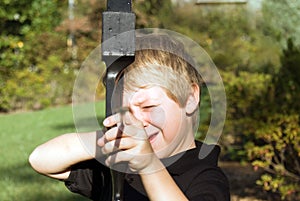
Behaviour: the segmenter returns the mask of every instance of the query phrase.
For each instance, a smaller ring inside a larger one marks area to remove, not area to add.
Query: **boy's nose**
[[[141,121],[144,127],[147,127],[149,124],[149,119],[145,113],[143,112],[142,111],[139,107],[135,106],[131,107],[130,106],[130,110],[135,118],[140,121]]]

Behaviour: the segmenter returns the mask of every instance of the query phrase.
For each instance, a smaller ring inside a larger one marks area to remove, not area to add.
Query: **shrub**
[[[264,105],[269,104],[267,100],[269,94],[272,90],[271,83],[272,78],[270,74],[256,73],[251,73],[244,71],[236,73],[230,72],[223,72],[221,73],[225,87],[227,99],[227,112],[225,125],[221,143],[225,149],[227,159],[234,160],[247,160],[246,150],[244,148],[245,143],[250,140],[253,141],[253,134],[258,126],[257,120],[262,118],[264,113],[268,113],[268,108]]]
[[[299,113],[300,107],[299,103],[300,93],[299,72],[298,70],[300,54],[300,49],[294,45],[293,40],[288,40],[287,48],[282,51],[281,62],[281,66],[279,70],[271,74],[242,72],[236,70],[236,73],[226,72],[222,74],[225,86],[228,101],[227,119],[224,131],[224,137],[228,154],[231,159],[247,160],[253,164],[254,169],[262,168],[266,171],[257,182],[263,189],[269,192],[274,192],[280,195],[283,200],[299,200],[300,193],[298,189],[300,188],[300,130]]]
[[[6,81],[5,86],[1,91],[2,95],[0,102],[2,109],[7,111],[11,110],[24,109],[33,108],[37,109],[42,108],[48,106],[50,102],[47,97],[50,90],[50,86],[46,84],[45,78],[40,75],[36,73],[31,72],[26,69],[21,71],[17,71],[12,78]]]
[[[299,200],[300,196],[300,137],[300,123],[298,114],[288,115],[276,114],[268,118],[267,122],[263,123],[259,129],[254,134],[257,143],[252,142],[248,142],[245,147],[248,154],[248,158],[252,161],[252,165],[256,168],[262,168],[266,171],[257,182],[264,190],[280,193],[282,199],[293,200]]]

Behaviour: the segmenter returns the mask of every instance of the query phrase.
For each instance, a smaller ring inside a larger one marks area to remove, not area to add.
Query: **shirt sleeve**
[[[111,181],[110,170],[105,166],[95,160],[91,160],[89,161],[85,161],[72,166],[70,174],[68,178],[64,181],[67,188],[72,192],[77,193],[86,197],[92,200],[102,200],[100,201],[110,200],[111,196]]]

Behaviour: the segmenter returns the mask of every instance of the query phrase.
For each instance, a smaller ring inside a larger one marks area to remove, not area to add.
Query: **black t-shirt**
[[[190,201],[230,201],[230,194],[228,180],[217,164],[220,148],[215,145],[207,145],[200,142],[196,141],[196,148],[189,150],[166,159],[162,159],[169,173],[182,191]],[[111,201],[111,178],[110,169],[95,160],[89,160],[73,166],[69,178],[65,182],[65,184],[69,190],[75,193],[78,193],[96,201]],[[145,201],[149,200],[143,188],[139,175],[135,174],[126,174],[124,182],[124,201]]]

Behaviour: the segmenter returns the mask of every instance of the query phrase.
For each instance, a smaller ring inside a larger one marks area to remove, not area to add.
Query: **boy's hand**
[[[112,127],[98,140],[98,144],[102,149],[103,154],[107,154],[108,156],[105,162],[107,166],[111,166],[117,163],[122,162],[128,162],[130,170],[135,172],[142,173],[151,173],[163,167],[159,160],[156,156],[153,150],[149,141],[142,122],[136,119],[133,114],[128,111],[122,114],[118,113],[109,117],[105,119],[103,123],[105,127]]]

